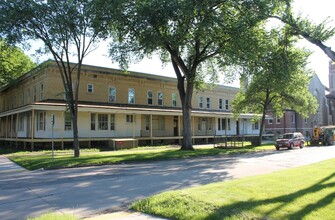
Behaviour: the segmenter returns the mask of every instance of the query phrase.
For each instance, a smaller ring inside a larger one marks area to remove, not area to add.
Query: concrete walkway
[[[1,173],[14,172],[18,172],[27,171],[26,169],[18,165],[7,158],[1,155],[0,156],[0,175]]]

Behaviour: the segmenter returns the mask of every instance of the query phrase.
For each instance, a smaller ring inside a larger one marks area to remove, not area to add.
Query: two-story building
[[[182,114],[179,96],[177,89],[177,80],[173,78],[136,72],[127,72],[120,70],[93,66],[83,65],[80,79],[78,116],[79,138],[81,144],[90,145],[97,142],[105,142],[126,139],[135,140],[137,144],[172,143],[179,142],[182,137]],[[12,83],[0,89],[0,140],[10,144],[19,143],[33,147],[39,143],[45,144],[54,141],[62,146],[73,141],[72,125],[71,118],[65,100],[64,89],[56,63],[52,61],[47,61],[24,75]],[[231,101],[240,89],[228,86],[218,85],[212,88],[197,92],[193,95],[192,104],[192,130],[194,143],[211,142],[217,136],[228,135],[257,135],[259,131],[258,123],[251,123],[252,114],[243,114],[237,120],[231,112]],[[52,127],[51,116],[56,118]]]

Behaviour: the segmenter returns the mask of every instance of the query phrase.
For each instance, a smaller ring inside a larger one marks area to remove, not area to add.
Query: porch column
[[[19,113],[17,113],[16,118],[16,141],[15,145],[16,143],[16,148],[18,148],[18,138],[19,124]]]
[[[34,124],[35,120],[35,113],[34,109],[32,109],[31,122],[31,151],[35,150],[34,149],[34,144],[35,128],[35,122]]]
[[[153,126],[152,120],[153,116],[152,118],[152,114],[150,114],[150,133],[151,145],[153,145],[153,133],[152,124]]]

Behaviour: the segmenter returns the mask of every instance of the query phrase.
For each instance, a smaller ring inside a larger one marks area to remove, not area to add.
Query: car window
[[[283,138],[288,139],[292,139],[293,138],[293,134],[285,134],[284,133]]]

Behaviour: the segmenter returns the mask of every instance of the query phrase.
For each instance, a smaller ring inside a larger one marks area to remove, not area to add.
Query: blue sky
[[[295,13],[299,13],[303,16],[308,18],[316,22],[320,22],[328,17],[332,19],[330,25],[335,26],[335,0],[295,0],[293,6]],[[328,87],[328,74],[329,58],[317,47],[302,39],[298,45],[306,48],[313,52],[309,59],[310,63],[309,63],[308,67],[312,69],[316,72],[320,79],[323,84]],[[175,74],[170,63],[163,67],[158,57],[154,57],[151,59],[145,59],[141,62],[137,64],[132,64],[129,69],[129,70],[160,75],[175,77]],[[102,66],[107,67],[118,68],[118,64],[113,62],[108,58],[107,53],[107,41],[100,44],[99,48],[92,53],[84,59],[84,63],[97,66]],[[335,37],[324,43],[328,46],[333,46],[333,50],[335,50]],[[234,82],[233,86],[238,86],[238,82]],[[43,61],[47,59],[47,57],[39,59]]]

